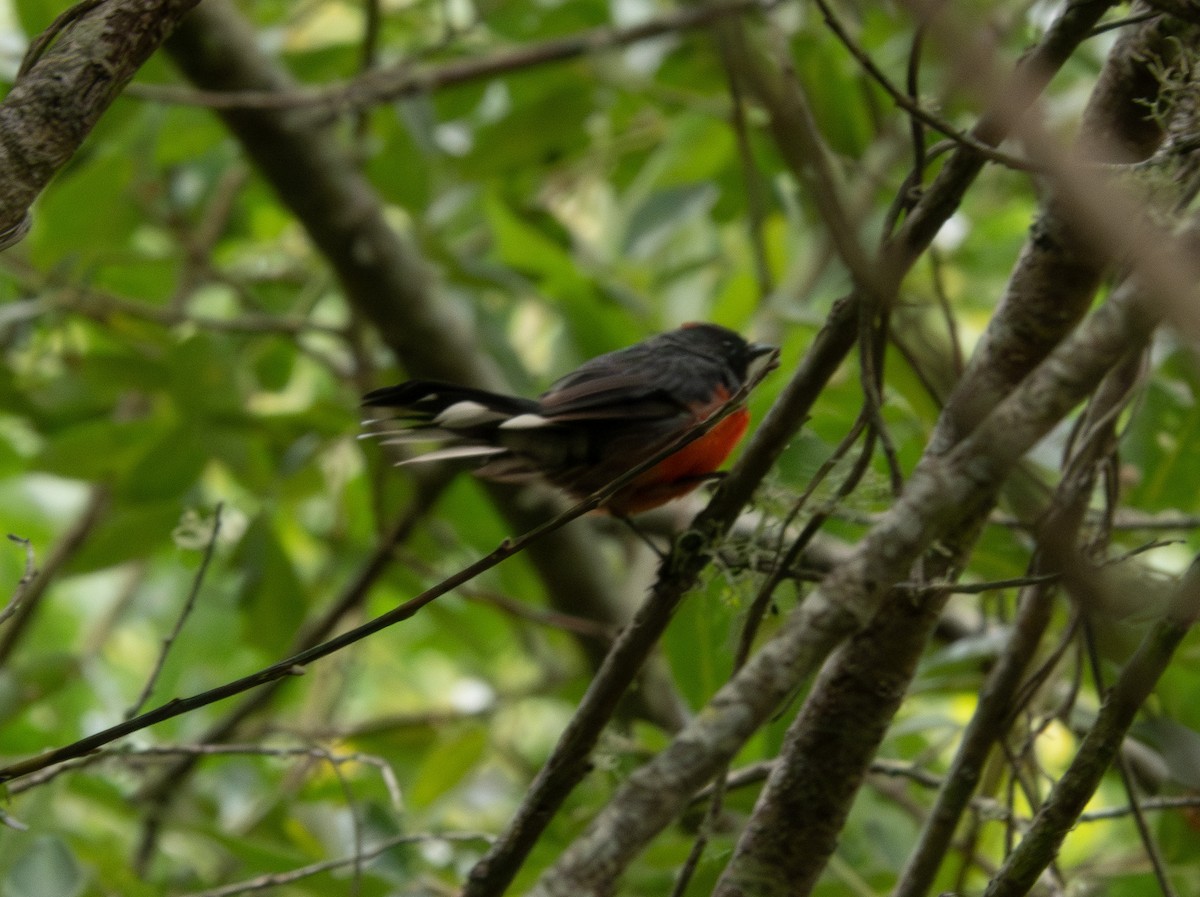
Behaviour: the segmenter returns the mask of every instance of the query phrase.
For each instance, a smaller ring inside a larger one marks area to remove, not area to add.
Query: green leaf
[[[130,507],[118,507],[105,516],[91,533],[69,565],[71,572],[91,571],[108,567],[133,559],[153,556],[156,551],[173,544],[171,535],[179,519],[181,508],[177,502],[171,501],[160,504],[141,504]]]
[[[716,201],[716,190],[709,184],[703,183],[666,188],[655,192],[634,210],[629,222],[624,243],[624,250],[635,258],[648,259],[660,252],[677,231],[694,223],[696,219],[707,214]]]
[[[192,490],[209,457],[205,439],[199,428],[186,423],[169,431],[149,446],[123,478],[122,493],[134,501],[160,501],[181,496]]]
[[[240,369],[235,346],[226,340],[218,340],[207,334],[196,334],[181,342],[172,354],[169,372],[171,390],[176,395],[183,410],[187,413],[228,415],[241,412],[243,405],[237,374]]]
[[[113,152],[92,158],[88,165],[76,164],[56,180],[43,195],[27,245],[34,263],[47,266],[61,265],[64,259],[69,259],[81,270],[116,261],[115,253],[128,249],[130,238],[141,220],[131,194],[135,160],[127,154]]]
[[[2,891],[3,897],[74,897],[82,893],[85,883],[83,871],[73,853],[59,837],[43,836],[35,839],[24,852],[19,855],[4,879]]]
[[[481,758],[488,742],[486,730],[477,726],[469,726],[455,736],[442,740],[430,753],[418,772],[414,785],[408,791],[408,798],[415,807],[427,806],[460,783],[474,768]]]
[[[304,618],[305,606],[305,590],[287,553],[284,549],[270,517],[261,514],[249,526],[238,547],[235,560],[244,577],[239,592],[239,600],[245,610],[249,640],[255,645],[277,655],[289,646]]]
[[[102,482],[114,480],[151,446],[159,440],[163,431],[161,423],[148,419],[123,421],[105,419],[81,423],[54,435],[35,459],[37,469],[69,478]]]
[[[693,709],[701,708],[729,676],[744,607],[733,608],[732,593],[719,578],[686,598],[675,614],[665,635],[663,644],[676,682]]]

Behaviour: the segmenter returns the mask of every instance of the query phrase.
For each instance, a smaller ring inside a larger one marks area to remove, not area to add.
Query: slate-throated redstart
[[[485,461],[474,473],[483,478],[517,483],[539,477],[577,498],[586,497],[663,449],[698,422],[704,420],[740,390],[759,364],[774,362],[775,347],[746,342],[739,334],[717,325],[698,322],[590,360],[557,381],[536,400],[433,381],[414,380],[367,393],[364,405],[399,409],[391,423],[395,429],[381,433],[386,443],[441,441],[447,446],[401,463],[470,458]],[[704,434],[650,468],[608,499],[602,507],[621,517],[647,510],[689,492],[714,473],[743,436],[750,416],[743,405]]]

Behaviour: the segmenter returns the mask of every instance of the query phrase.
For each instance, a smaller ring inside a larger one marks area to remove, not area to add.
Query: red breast
[[[444,447],[401,463],[470,458],[480,477],[503,481],[546,480],[576,498],[587,497],[662,449],[725,404],[745,383],[754,364],[764,358],[769,364],[777,352],[773,347],[747,343],[739,334],[712,324],[694,324],[660,335],[630,347],[595,358],[559,380],[535,400],[431,381],[411,381],[367,394],[364,404],[396,408],[396,415],[384,433],[385,442],[413,443],[439,441]],[[746,431],[749,415],[744,407],[734,411],[708,432],[651,468],[608,500],[605,507],[617,515],[645,511],[693,490],[718,469]]]

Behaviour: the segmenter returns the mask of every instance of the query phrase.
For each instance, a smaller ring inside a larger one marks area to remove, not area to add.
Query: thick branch
[[[502,893],[571,787],[587,770],[586,760],[603,725],[597,722],[606,704],[608,688],[625,688],[632,674],[622,664],[635,663],[662,633],[674,607],[708,562],[710,552],[799,427],[823,387],[855,343],[862,293],[856,291],[837,303],[803,361],[705,512],[697,519],[688,538],[677,545],[645,607],[618,642],[542,772],[535,781],[516,818],[473,872],[465,893],[471,897]],[[910,221],[921,224],[884,250],[891,260],[888,269],[898,282],[952,212],[985,161],[973,151],[961,148],[952,158],[964,160],[951,175],[944,171],[927,193],[937,200],[915,210]],[[1044,39],[1018,67],[1018,72],[1037,72],[1027,76],[1042,87],[1069,54],[1063,48],[1079,43],[1111,3],[1073,2],[1047,32]],[[817,647],[817,656],[822,657],[843,637],[858,627],[859,621],[852,613],[849,618],[830,622],[831,638]],[[803,156],[791,145],[782,153],[802,182],[808,180]],[[997,144],[1006,132],[1000,123],[973,130],[978,139]],[[769,713],[779,698],[767,698],[762,714]],[[776,138],[785,138],[788,130],[781,125],[776,130]],[[784,89],[771,75],[767,86]],[[764,95],[768,100],[775,96],[773,88]],[[776,116],[783,115],[782,107],[773,111]]]
[[[1024,587],[1009,641],[981,691],[978,704],[914,849],[895,888],[895,897],[917,897],[928,892],[960,820],[982,776],[984,765],[994,743],[1004,734],[1018,708],[1017,693],[1051,616],[1055,587],[1047,581]],[[1140,359],[1132,355],[1105,380],[1089,407],[1087,418],[1095,427],[1086,436],[1058,487],[1041,529],[1057,533],[1065,544],[1073,544],[1085,518],[1099,466],[1116,445],[1116,411],[1126,404]],[[1046,566],[1041,558],[1036,556],[1030,567],[1034,572]]]
[[[112,0],[75,8],[80,12],[65,21],[54,42],[27,66],[0,106],[0,246],[7,245],[4,238],[23,234],[28,209],[56,172],[71,159],[106,109],[143,64],[198,0]]]
[[[954,444],[1048,353],[1085,312],[1110,262],[1069,221],[1071,209],[1053,192],[1043,205],[998,308],[959,385],[948,400],[932,440],[932,451],[943,451]],[[1147,103],[1157,95],[1159,84],[1152,71],[1156,61],[1174,53],[1172,41],[1180,29],[1177,23],[1161,18],[1123,31],[1105,63],[1082,120],[1079,142],[1084,158],[1115,162],[1147,159],[1162,141],[1163,131],[1147,113]]]
[[[221,111],[221,117],[333,267],[350,305],[377,328],[411,375],[490,388],[502,387],[501,378],[467,330],[436,297],[430,271],[417,249],[387,224],[381,200],[329,128],[308,110],[229,110]],[[170,40],[166,48],[191,81],[203,89],[219,91],[291,91],[296,84],[284,70],[260,51],[253,30],[227,0],[207,0]],[[552,605],[562,611],[616,625],[624,625],[629,613],[609,585],[610,578],[594,548],[594,536],[583,520],[531,546],[528,553],[543,582]],[[560,504],[509,488],[493,484],[488,491],[513,532],[527,532],[562,508]],[[680,720],[665,678],[658,676],[639,693],[639,710],[670,729]],[[581,642],[591,661],[597,665],[608,648],[605,643],[582,637]]]
[[[869,764],[899,706],[950,591],[943,589],[892,592],[875,618],[822,671],[788,734],[779,762],[767,783],[716,894],[726,897],[752,892],[806,894],[826,865]],[[1082,247],[1069,221],[1056,212],[1054,200],[1040,218],[1017,265],[1000,310],[992,320],[982,345],[944,410],[928,454],[935,456],[959,439],[1054,347],[1087,310],[1104,270],[1105,257]],[[1166,43],[1155,24],[1147,24],[1118,42],[1088,108],[1082,142],[1089,144],[1118,138],[1124,147],[1136,145],[1144,157],[1153,152],[1156,143],[1140,124],[1132,135],[1119,126],[1134,119],[1131,109],[1144,114],[1145,106],[1116,88],[1134,58],[1145,68],[1148,48]],[[924,575],[939,583],[954,577],[962,559],[966,558],[996,498],[995,494],[979,496],[974,517],[963,521],[925,562]]]
[[[1069,768],[1057,782],[1016,849],[1009,856],[985,892],[985,897],[1020,897],[1027,894],[1057,853],[1067,835],[1076,823],[1117,753],[1134,718],[1169,663],[1176,649],[1200,614],[1200,574],[1195,563],[1182,582],[1166,616],[1154,624],[1107,694],[1094,724],[1085,737]]]
[[[978,513],[981,498],[996,489],[1023,454],[1063,418],[1131,347],[1146,343],[1157,318],[1138,305],[1131,289],[1119,291],[1051,354],[963,443],[943,458],[928,458],[914,473],[903,495],[861,542],[847,562],[827,578],[788,619],[779,633],[767,643],[660,755],[633,773],[611,802],[540,881],[534,893],[540,896],[604,894],[635,854],[683,808],[690,796],[724,765],[786,697],[826,658],[836,645],[859,628],[879,609],[887,589],[902,578],[922,551]]]

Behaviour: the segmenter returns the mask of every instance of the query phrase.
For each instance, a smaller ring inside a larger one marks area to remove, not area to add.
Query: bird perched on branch
[[[748,342],[731,330],[709,323],[695,323],[593,359],[557,381],[536,400],[433,381],[415,380],[369,392],[363,399],[366,406],[396,409],[393,417],[366,422],[378,426],[385,443],[441,442],[444,446],[400,463],[405,464],[468,458],[481,465],[474,472],[482,478],[513,483],[542,478],[575,498],[585,498],[665,449],[694,427],[703,434],[677,449],[607,498],[601,506],[619,517],[639,513],[683,495],[713,476],[748,428],[749,413],[742,403],[704,432],[700,424],[721,411],[735,397],[742,401],[745,389],[777,363],[777,348]]]

